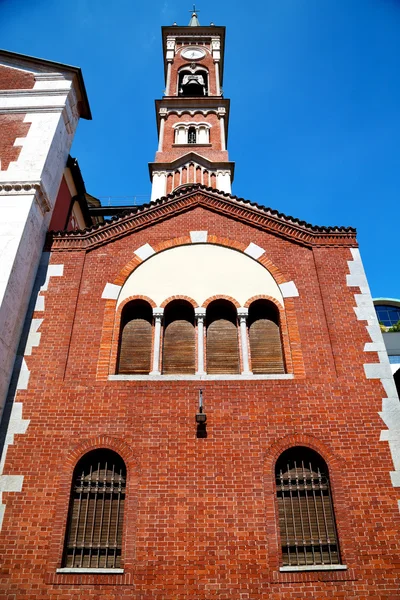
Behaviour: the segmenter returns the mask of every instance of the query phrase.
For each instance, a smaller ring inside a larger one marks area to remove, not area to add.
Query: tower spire
[[[199,19],[198,21],[197,13],[201,11],[196,11],[195,3],[194,5],[193,3],[193,10],[188,12],[192,12],[192,15],[188,26],[200,26]]]

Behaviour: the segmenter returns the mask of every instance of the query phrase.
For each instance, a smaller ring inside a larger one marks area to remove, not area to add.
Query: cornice
[[[10,196],[33,195],[35,196],[35,200],[43,214],[50,210],[51,206],[48,196],[40,181],[21,181],[17,182],[13,181],[7,182],[0,182],[0,196]],[[15,210],[18,210],[17,205]]]
[[[105,224],[96,226],[83,231],[53,232],[48,233],[47,246],[53,251],[71,251],[82,250],[87,251],[143,229],[149,226],[199,206],[242,222],[254,227],[308,247],[321,246],[338,246],[357,247],[356,230],[350,227],[321,227],[312,225],[263,206],[199,184],[195,184],[176,191],[172,194],[150,203],[129,209]]]

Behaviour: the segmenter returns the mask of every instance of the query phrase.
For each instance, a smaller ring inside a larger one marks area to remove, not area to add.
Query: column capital
[[[202,307],[199,307],[194,309],[196,319],[204,319],[206,315],[206,309]]]
[[[153,315],[155,319],[159,319],[161,320],[163,316],[164,312],[164,308],[157,307],[152,309],[153,311]]]
[[[165,118],[167,117],[168,109],[163,107],[159,109],[159,115],[161,118]]]
[[[249,311],[249,309],[248,308],[240,307],[237,310],[237,314],[240,319],[247,319]]]
[[[226,115],[226,111],[225,107],[218,107],[217,112],[219,118],[227,116]]]

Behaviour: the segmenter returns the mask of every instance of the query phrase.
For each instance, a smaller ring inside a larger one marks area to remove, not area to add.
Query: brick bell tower
[[[228,160],[227,141],[229,110],[229,100],[223,98],[222,88],[224,57],[225,27],[216,26],[212,23],[208,26],[201,26],[194,6],[189,26],[163,26],[162,32],[165,75],[165,94],[162,100],[156,100],[156,112],[159,143],[154,162],[148,164],[152,183],[152,201],[168,194],[183,185],[198,183],[230,193],[234,172],[234,163]]]

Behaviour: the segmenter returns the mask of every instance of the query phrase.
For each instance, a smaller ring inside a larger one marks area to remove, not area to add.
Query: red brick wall
[[[0,90],[25,89],[31,89],[34,87],[35,81],[34,75],[32,73],[0,65]]]
[[[0,170],[4,171],[8,169],[10,162],[17,160],[21,151],[21,146],[14,146],[14,143],[17,138],[25,138],[30,128],[30,123],[24,123],[25,114],[11,114],[9,115],[0,115],[0,129],[1,133],[0,140]]]
[[[346,287],[350,249],[338,247],[312,249],[199,207],[89,251],[52,252],[51,262],[64,265],[64,276],[51,278],[45,301],[41,341],[26,360],[31,373],[28,391],[19,391],[17,400],[23,402],[23,419],[31,419],[26,435],[15,435],[15,443],[8,450],[5,473],[25,475],[22,493],[4,494],[7,505],[0,545],[3,567],[3,597],[36,599],[81,597],[97,599],[126,598],[192,599],[295,598],[379,598],[387,600],[399,597],[400,520],[396,492],[391,486],[389,473],[393,468],[387,443],[378,442],[383,424],[379,417],[384,392],[379,381],[366,381],[362,364],[377,357],[362,350],[367,339],[365,323],[357,321],[353,308],[355,289]],[[299,371],[293,380],[201,382],[208,420],[208,439],[196,439],[195,415],[200,381],[109,381],[97,375],[103,351],[110,353],[107,302],[100,298],[106,282],[116,282],[133,255],[133,250],[146,242],[157,248],[178,236],[187,236],[191,230],[207,230],[210,235],[235,240],[240,248],[253,242],[267,249],[268,258],[286,281],[294,280],[301,296],[285,301],[286,310],[294,313],[288,324],[290,344],[299,345],[306,373]],[[128,486],[123,543],[124,576],[56,575],[61,559],[72,471],[81,454],[93,447],[109,447],[119,452],[128,466]],[[279,574],[280,557],[273,471],[276,457],[291,445],[307,445],[321,453],[330,471],[342,560],[350,568],[344,572]]]
[[[71,209],[71,199],[72,197],[65,179],[63,175],[58,193],[52,217],[49,228],[50,231],[55,231],[64,230],[66,225],[67,219]]]
[[[212,56],[207,52],[205,58],[199,61],[195,61],[199,67],[204,67],[209,73],[208,95],[211,96],[216,94],[215,76],[215,68]],[[177,96],[178,71],[184,66],[190,66],[191,63],[186,59],[182,58],[179,53],[177,54],[171,68],[171,77],[170,96]],[[205,49],[210,48],[206,46]]]

